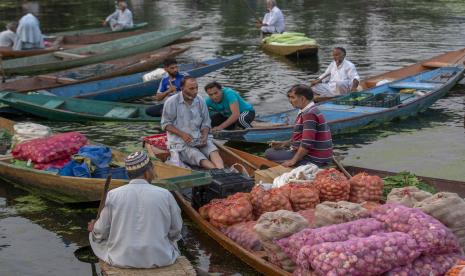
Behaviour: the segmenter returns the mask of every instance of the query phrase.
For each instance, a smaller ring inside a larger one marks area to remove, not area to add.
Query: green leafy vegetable
[[[384,188],[383,195],[385,199],[393,188],[400,188],[408,186],[415,186],[420,189],[434,194],[436,192],[434,188],[430,185],[420,181],[415,175],[409,172],[401,172],[395,175],[383,178],[384,182]]]

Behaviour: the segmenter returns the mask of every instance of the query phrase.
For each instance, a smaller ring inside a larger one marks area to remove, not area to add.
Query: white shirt
[[[16,33],[17,37],[16,42],[15,40],[14,50],[22,50],[23,46],[26,45],[33,46],[33,48],[44,48],[43,39],[38,20],[33,14],[29,13],[20,19]]]
[[[180,255],[176,242],[181,239],[181,233],[182,223],[181,212],[174,198],[168,190],[154,186],[142,179],[135,179],[123,186],[109,191],[105,204],[100,217],[95,224],[93,232],[89,233],[90,244],[96,256],[113,266],[122,267],[128,267],[145,268],[165,266],[173,264]]]
[[[332,90],[336,92],[336,83],[341,82],[347,82],[352,83],[354,79],[359,81],[360,79],[354,64],[349,61],[344,59],[342,63],[338,66],[337,66],[335,61],[331,62],[330,64],[324,73],[317,78],[323,80],[329,76],[329,84]]]
[[[285,23],[284,16],[282,12],[279,8],[275,6],[270,12],[265,14],[263,21],[263,23],[269,25],[267,26],[262,27],[262,31],[266,32],[271,31],[274,33],[280,33],[284,32],[285,28]]]
[[[112,14],[107,17],[105,21],[108,22],[112,19],[116,21],[116,24],[122,25],[124,29],[125,28],[129,28],[133,27],[133,23],[132,12],[128,9],[127,8],[123,11],[122,11],[119,9],[118,9]]]
[[[0,33],[0,47],[9,47],[11,48],[14,44],[17,36],[15,35],[17,34],[10,30],[6,30]]]

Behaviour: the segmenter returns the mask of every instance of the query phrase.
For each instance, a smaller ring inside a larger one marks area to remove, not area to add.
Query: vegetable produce
[[[362,172],[354,176],[350,179],[350,197],[349,201],[358,203],[366,201],[373,201],[377,202],[382,200],[383,189],[384,185],[383,181],[380,177],[375,175],[371,176],[366,173]]]
[[[323,203],[323,201],[346,201],[349,199],[350,185],[349,181],[344,175],[344,174],[333,168],[321,171],[315,177],[314,183],[320,192],[320,199]]]
[[[419,202],[433,195],[428,192],[421,190],[414,186],[409,186],[407,187],[399,188],[395,188],[388,194],[386,202],[391,203],[401,204],[407,207],[412,207]]]
[[[288,237],[276,241],[275,243],[279,245],[282,250],[291,257],[292,260],[297,261],[298,254],[301,248],[305,246],[311,246],[326,242],[336,242],[345,241],[357,237],[367,237],[372,235],[386,232],[385,224],[372,218],[362,219],[346,223],[332,225],[314,229],[307,228]]]
[[[297,212],[300,215],[306,219],[308,223],[309,227],[313,227],[315,223],[315,209],[307,209],[305,210],[301,210]]]
[[[435,275],[444,275],[457,261],[460,257],[464,257],[455,253],[450,254],[434,255],[423,255],[418,258],[411,263],[406,265],[395,268],[386,273],[386,276],[400,276],[407,275],[412,276]]]
[[[371,211],[375,209],[381,205],[381,204],[377,202],[367,201],[362,203],[361,202],[361,206],[369,211]]]
[[[289,32],[285,32],[281,34],[274,34],[263,39],[263,43],[271,44],[298,45],[302,45],[304,44],[315,45],[317,44],[315,40],[310,38],[306,37],[304,33]]]
[[[456,252],[460,249],[457,239],[451,231],[437,220],[418,209],[413,209],[397,204],[385,204],[372,211],[372,217],[387,224],[388,231],[397,231],[409,234],[417,241],[420,253],[429,254],[439,254]]]
[[[248,221],[233,225],[223,229],[222,232],[231,239],[233,240],[241,246],[249,250],[254,251],[258,251],[263,250],[263,248],[259,238],[253,228],[256,224],[256,221]]]
[[[393,188],[400,188],[408,186],[415,186],[420,189],[431,193],[435,193],[435,189],[431,186],[428,184],[421,182],[415,175],[410,173],[411,172],[400,172],[400,173],[396,175],[383,178],[384,182],[384,189],[383,196],[386,197],[390,192]]]
[[[279,210],[292,210],[291,204],[289,200],[289,194],[290,192],[289,187],[284,187],[266,190],[260,185],[256,185],[251,192],[251,202],[254,207],[254,213],[257,218],[262,214],[266,212],[273,212]]]
[[[220,200],[208,209],[208,216],[211,224],[217,228],[221,228],[229,226],[237,223],[246,221],[253,220],[253,216],[252,211],[253,207],[249,199],[249,194],[243,193],[237,193],[230,196],[225,199]]]
[[[449,269],[445,275],[446,276],[464,276],[465,274],[465,260],[464,262],[462,257],[462,260],[458,261],[450,270]]]
[[[337,202],[325,202],[318,204],[315,210],[315,226],[318,227],[352,221],[357,219],[369,217],[369,212],[359,204],[343,201]]]
[[[306,209],[315,208],[319,202],[319,191],[312,185],[288,184],[288,186],[290,189],[290,194],[289,198],[294,211],[304,210]]]
[[[77,153],[81,147],[87,143],[87,138],[82,134],[78,132],[69,132],[55,135],[45,138],[36,139],[16,145],[12,152],[14,158],[26,161],[30,159],[35,163],[48,163],[55,160],[70,158],[72,155]]]
[[[427,198],[422,201],[417,203],[414,207],[419,209],[435,218],[452,230],[452,231],[458,239],[460,244],[462,248],[465,248],[465,200],[460,197],[456,193],[440,192]]]
[[[295,263],[291,260],[287,254],[282,251],[278,245],[274,244],[274,240],[283,238],[295,233],[307,227],[308,227],[308,221],[297,213],[285,210],[280,210],[275,212],[268,212],[262,215],[258,220],[254,228],[260,239],[270,261],[288,271],[293,271],[296,267]]]
[[[318,275],[348,275],[355,276],[378,275],[394,268],[400,265],[405,265],[410,263],[421,254],[416,250],[418,246],[416,242],[410,235],[399,232],[393,232],[391,233],[384,233],[362,238],[356,238],[341,242],[330,242],[322,243],[312,246],[305,246],[299,251],[297,262],[299,266],[308,269],[312,267]]]

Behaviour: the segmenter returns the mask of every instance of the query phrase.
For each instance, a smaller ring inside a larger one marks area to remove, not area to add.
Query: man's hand
[[[169,87],[167,91],[171,93],[175,93],[177,90],[176,86],[172,84],[171,80],[169,83]]]
[[[92,232],[93,231],[96,220],[94,219],[92,219],[89,223],[88,221],[88,226],[87,228],[89,232]]]
[[[103,20],[102,22],[102,26],[106,26],[107,25],[107,21]]]
[[[186,133],[183,133],[181,136],[181,137],[186,144],[190,144],[193,140],[193,137],[190,135]]]
[[[220,126],[215,126],[217,127],[213,127],[211,130],[213,133],[216,132],[222,131],[224,128]]]
[[[281,165],[285,167],[290,167],[294,166],[297,162],[292,159],[290,160],[288,160],[282,163]]]
[[[202,147],[207,145],[208,135],[208,134],[206,135],[202,135],[200,138],[199,144],[195,147]]]

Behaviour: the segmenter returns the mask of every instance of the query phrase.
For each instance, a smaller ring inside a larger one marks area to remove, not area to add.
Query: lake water
[[[203,28],[193,34],[202,36],[202,40],[192,43],[192,48],[178,57],[181,62],[197,61],[220,55],[245,54],[240,61],[226,68],[199,79],[200,88],[211,80],[216,80],[239,91],[262,114],[285,110],[290,108],[284,93],[294,84],[305,83],[320,74],[331,62],[331,48],[341,45],[347,49],[347,58],[356,64],[359,74],[364,78],[416,62],[444,52],[464,48],[465,2],[457,0],[426,1],[364,1],[360,0],[342,1],[309,1],[299,0],[277,1],[286,16],[286,27],[288,31],[304,32],[317,40],[320,46],[318,57],[302,60],[292,60],[263,53],[259,46],[259,33],[254,24],[254,16],[262,16],[265,9],[265,0],[245,0],[197,1],[168,0],[162,1],[132,0],[129,4],[136,21],[147,21],[157,30],[181,24],[189,25],[200,24]],[[458,84],[448,96],[440,100],[424,113],[417,117],[387,124],[348,135],[334,137],[336,151],[346,157],[343,163],[393,171],[408,170],[418,174],[460,180],[465,179],[465,137],[464,133],[465,87]],[[40,199],[6,184],[0,184],[0,275],[92,275],[93,267],[76,259],[72,253],[79,247],[87,244],[86,224],[95,214],[95,209],[65,207]],[[42,29],[46,32],[95,27],[114,9],[114,1],[70,0],[55,1],[45,0],[38,5]],[[186,219],[182,251],[196,266],[211,273],[253,275],[253,271],[196,229],[195,225]],[[148,124],[131,124],[97,123],[86,125],[40,121],[58,131],[80,130],[90,138],[122,149],[131,150],[140,147],[139,138],[157,132],[156,128]],[[19,19],[21,12],[16,0],[3,0],[0,4],[0,21],[5,22]]]

